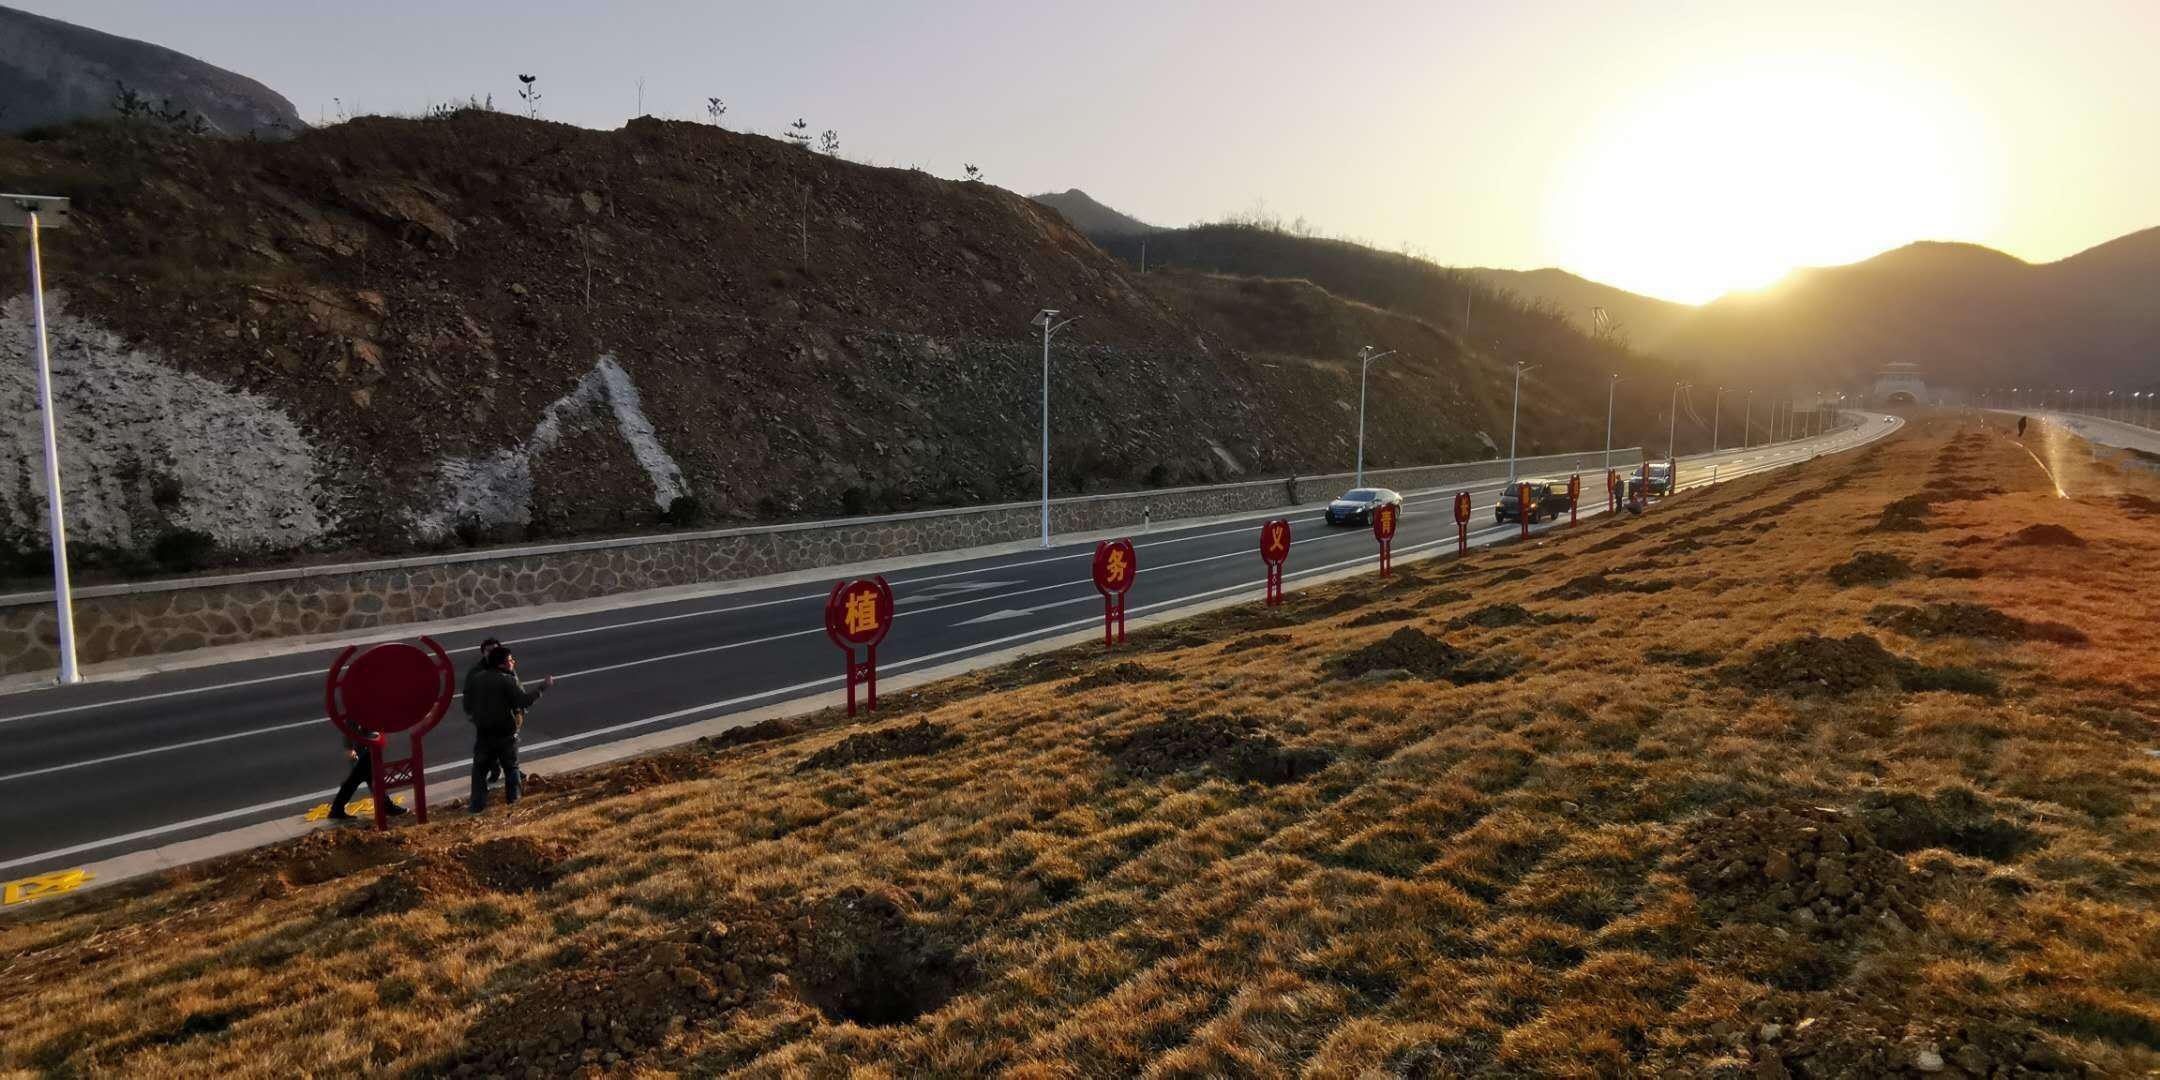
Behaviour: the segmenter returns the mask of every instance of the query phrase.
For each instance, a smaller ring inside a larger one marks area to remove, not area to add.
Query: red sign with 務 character
[[[1105,600],[1105,638],[1106,648],[1125,640],[1125,598],[1135,582],[1138,567],[1136,554],[1130,539],[1098,542],[1093,562],[1093,581]]]
[[[1289,520],[1279,517],[1265,523],[1261,529],[1260,552],[1267,569],[1267,584],[1265,602],[1269,607],[1282,604],[1282,577],[1283,567],[1291,546],[1291,532]]]
[[[828,597],[825,614],[827,635],[845,655],[849,715],[854,715],[856,708],[856,687],[861,684],[867,688],[866,708],[874,711],[876,707],[876,649],[889,631],[893,615],[893,595],[890,587],[881,576],[836,584]],[[858,647],[864,651],[860,660],[855,652]]]
[[[377,829],[386,829],[390,791],[400,787],[413,788],[416,822],[427,822],[423,739],[447,711],[456,688],[456,671],[447,653],[432,638],[419,638],[424,648],[399,641],[374,646],[353,659],[357,646],[349,646],[334,660],[325,684],[326,713],[335,727],[355,745],[368,747],[371,765],[369,780]],[[401,760],[385,760],[389,735],[408,734],[410,754]]]

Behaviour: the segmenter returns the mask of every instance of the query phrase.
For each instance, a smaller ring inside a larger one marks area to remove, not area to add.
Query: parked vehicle
[[[1551,479],[1533,479],[1519,482],[1531,488],[1531,522],[1553,519],[1570,511],[1574,507],[1565,482]],[[1499,523],[1521,519],[1519,485],[1510,485],[1502,489],[1494,507],[1495,521]]]
[[[1328,504],[1325,514],[1326,522],[1331,525],[1344,525],[1371,524],[1373,512],[1383,505],[1401,506],[1403,499],[1400,494],[1389,489],[1373,488],[1352,489]]]
[[[1648,465],[1648,482],[1649,494],[1655,496],[1663,496],[1671,494],[1673,489],[1674,467],[1671,462],[1653,462]]]

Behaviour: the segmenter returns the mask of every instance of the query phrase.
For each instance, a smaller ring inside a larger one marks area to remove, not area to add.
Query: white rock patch
[[[681,470],[662,445],[652,424],[642,411],[640,396],[628,373],[608,353],[565,395],[549,405],[531,434],[520,446],[480,458],[450,458],[438,466],[445,499],[437,508],[419,516],[415,526],[424,537],[440,537],[462,522],[486,525],[530,523],[533,491],[532,462],[559,442],[566,422],[605,407],[652,484],[654,504],[663,509],[687,491]]]
[[[48,338],[58,410],[63,495],[70,540],[131,548],[149,544],[164,527],[199,529],[230,549],[279,550],[304,547],[324,537],[336,524],[319,483],[319,451],[273,400],[167,367],[153,355],[128,348],[118,335],[91,320],[68,315],[60,294],[47,294]],[[30,302],[22,295],[0,307],[0,510],[10,531],[28,543],[44,543],[46,498]]]

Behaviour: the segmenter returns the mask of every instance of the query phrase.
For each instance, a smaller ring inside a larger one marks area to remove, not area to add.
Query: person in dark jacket
[[[517,738],[523,711],[535,704],[554,681],[551,675],[530,691],[517,678],[515,658],[507,648],[498,646],[487,655],[485,668],[468,682],[465,707],[475,727],[473,789],[468,808],[475,815],[485,810],[487,789],[486,778],[490,769],[499,767],[504,778],[504,801],[512,806],[518,800],[522,778],[517,761]]]
[[[361,731],[366,741],[349,737],[345,741],[348,760],[352,763],[347,775],[334,796],[327,817],[333,820],[350,820],[354,816],[346,810],[346,806],[353,798],[361,784],[369,784],[372,799],[382,797],[381,793],[375,792],[372,785],[372,755],[374,751],[374,739],[380,738],[379,732]],[[404,814],[408,809],[392,801],[386,801],[385,812],[392,816]]]
[[[502,641],[491,636],[484,639],[478,647],[476,660],[465,676],[461,691],[461,700],[469,722],[472,716],[471,704],[474,679],[487,668],[487,657],[495,649],[502,646]],[[498,766],[490,769],[484,780],[485,784],[493,784],[500,776],[500,770]]]

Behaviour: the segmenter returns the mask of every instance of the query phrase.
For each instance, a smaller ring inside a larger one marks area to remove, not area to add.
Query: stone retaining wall
[[[1021,540],[1040,531],[1039,505],[1027,503],[765,527],[723,530],[84,588],[74,594],[79,659],[84,664],[285,637],[365,630],[622,593],[739,579]],[[1323,502],[1349,487],[1350,473],[1070,498],[1052,503],[1053,530],[1066,534],[1140,527],[1144,514],[1156,523]],[[57,666],[57,631],[49,592],[0,596],[0,676],[51,670]],[[1504,461],[1367,471],[1367,484],[1411,491],[1491,479],[1504,473]],[[1521,475],[1599,471],[1605,455],[1594,453],[1521,459]],[[1639,450],[1614,451],[1615,464],[1636,464]]]

